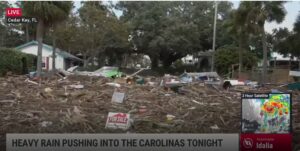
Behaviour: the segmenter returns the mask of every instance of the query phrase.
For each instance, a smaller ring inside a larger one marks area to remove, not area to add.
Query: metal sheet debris
[[[112,98],[112,102],[117,103],[123,103],[123,101],[125,97],[125,93],[115,91],[113,94]]]

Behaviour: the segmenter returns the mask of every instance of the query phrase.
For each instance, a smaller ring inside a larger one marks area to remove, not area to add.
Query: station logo
[[[243,144],[244,148],[245,148],[249,149],[253,147],[253,140],[250,138],[245,138],[243,142]]]

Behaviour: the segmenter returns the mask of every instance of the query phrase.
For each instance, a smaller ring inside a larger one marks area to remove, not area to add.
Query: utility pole
[[[217,17],[218,7],[218,3],[219,2],[215,1],[215,7],[214,20],[213,35],[213,39],[212,54],[211,68],[211,72],[212,72],[214,71],[215,61],[214,62],[215,58],[215,50],[216,34],[216,29]]]

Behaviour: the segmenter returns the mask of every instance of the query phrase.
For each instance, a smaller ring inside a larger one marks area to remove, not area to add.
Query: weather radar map
[[[290,94],[243,94],[242,101],[242,132],[245,133],[282,133],[280,134],[290,133],[291,129],[290,119],[291,111],[291,98]]]

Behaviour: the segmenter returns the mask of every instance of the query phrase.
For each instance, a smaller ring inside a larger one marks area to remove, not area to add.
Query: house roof
[[[65,58],[68,58],[80,61],[81,61],[83,60],[69,53],[58,48],[56,48],[56,52],[60,55]],[[33,45],[38,45],[38,42],[36,41],[33,41],[26,43],[15,48],[17,50],[19,50],[26,47]],[[44,48],[50,51],[53,51],[53,47],[49,45],[43,43],[43,48]]]

